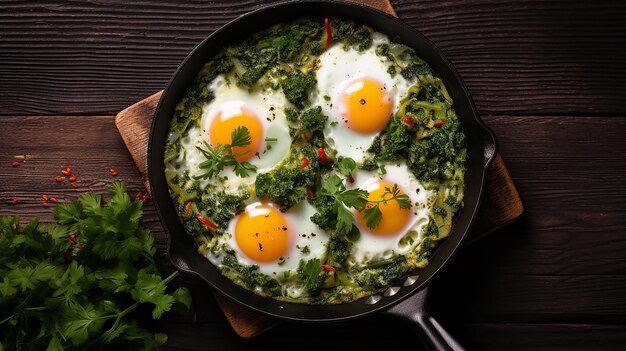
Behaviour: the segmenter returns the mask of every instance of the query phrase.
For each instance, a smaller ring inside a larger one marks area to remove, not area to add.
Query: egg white
[[[199,126],[193,126],[188,129],[186,137],[181,140],[182,151],[180,163],[187,166],[180,171],[188,170],[191,177],[198,176],[204,172],[198,166],[206,159],[196,147],[205,147],[204,142],[212,143],[208,132],[214,118],[220,110],[226,114],[238,110],[245,105],[257,115],[263,127],[264,135],[258,154],[248,161],[257,167],[257,172],[266,172],[272,169],[289,155],[291,143],[288,126],[284,112],[284,108],[288,103],[282,91],[269,88],[261,91],[250,92],[230,83],[224,76],[220,75],[209,84],[208,88],[215,96],[214,100],[203,106],[202,113]],[[248,177],[240,177],[235,174],[232,167],[226,167],[219,175],[209,180],[201,180],[200,185],[204,188],[210,186],[216,191],[234,192],[244,189],[255,183],[256,175],[253,171]],[[275,141],[265,142],[268,138],[275,139]]]
[[[378,261],[401,255],[405,255],[413,251],[423,237],[423,233],[429,219],[429,209],[434,193],[425,189],[415,177],[405,164],[388,164],[384,166],[386,174],[381,175],[379,171],[373,172],[358,170],[353,173],[354,182],[346,187],[367,189],[372,183],[382,179],[391,184],[397,184],[408,195],[411,202],[411,214],[405,227],[396,234],[392,235],[380,235],[372,234],[366,226],[362,226],[358,221],[354,222],[361,232],[360,238],[353,245],[349,260],[350,264],[363,265],[370,261]],[[403,237],[410,231],[414,231],[413,243],[400,243]]]
[[[376,55],[375,51],[377,46],[384,43],[392,44],[385,35],[376,32],[372,34],[373,44],[368,50],[360,52],[352,48],[346,50],[340,45],[335,45],[323,53],[319,58],[319,68],[316,75],[318,89],[313,96],[313,105],[320,105],[324,113],[329,117],[324,130],[328,143],[337,150],[339,156],[350,157],[359,163],[370,156],[366,151],[372,143],[379,131],[369,134],[362,134],[347,128],[345,121],[342,121],[340,110],[342,103],[339,98],[346,86],[358,78],[367,77],[372,78],[381,83],[393,99],[393,114],[401,99],[405,97],[410,87],[415,84],[415,80],[407,81],[398,73],[392,78],[386,70],[389,64],[387,58]]]
[[[288,224],[290,238],[288,244],[288,249],[284,256],[281,264],[278,264],[281,260],[274,262],[259,262],[252,259],[239,249],[234,233],[236,224],[239,217],[238,215],[230,221],[228,226],[227,233],[218,238],[220,244],[224,244],[234,250],[238,262],[245,265],[258,265],[260,272],[275,278],[285,278],[285,271],[289,275],[294,274],[301,260],[307,261],[311,259],[317,258],[323,261],[326,255],[326,245],[330,237],[315,224],[311,222],[310,217],[316,212],[315,208],[305,200],[282,213]],[[217,264],[221,264],[221,257],[212,257],[210,253],[208,258]],[[250,202],[252,206],[260,201],[256,199]],[[308,246],[309,253],[305,254],[302,251]]]

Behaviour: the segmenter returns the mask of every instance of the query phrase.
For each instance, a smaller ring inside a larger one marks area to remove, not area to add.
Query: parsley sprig
[[[383,218],[380,206],[385,205],[392,201],[396,201],[401,209],[408,209],[411,205],[409,197],[405,194],[401,194],[399,187],[395,184],[391,187],[386,187],[381,199],[377,200],[368,200],[369,193],[365,190],[359,188],[351,189],[346,189],[343,179],[336,175],[332,175],[323,182],[321,190],[318,195],[329,197],[333,203],[333,208],[336,209],[337,217],[337,230],[341,233],[345,234],[353,241],[357,240],[360,234],[354,224],[355,216],[348,208],[353,208],[362,213],[368,228],[373,228],[377,227]]]
[[[368,202],[367,200],[368,192],[359,188],[347,190],[343,181],[338,175],[332,175],[323,182],[323,184],[318,196],[328,196],[333,202],[333,208],[336,209],[337,217],[337,229],[340,233],[349,234],[353,229],[353,224],[355,220],[354,214],[347,209],[351,207],[357,209],[365,208]]]
[[[0,217],[0,318],[0,348],[64,350],[93,349],[122,349],[153,350],[168,340],[166,335],[145,330],[133,319],[131,313],[141,306],[151,307],[153,319],[157,319],[172,308],[180,306],[191,307],[191,296],[186,288],[181,287],[171,292],[166,291],[169,283],[178,275],[176,271],[163,280],[156,267],[153,257],[155,253],[152,236],[140,223],[142,202],[131,199],[123,182],[114,181],[109,190],[109,201],[104,205],[100,194],[85,193],[72,202],[57,205],[54,215],[57,222],[45,228],[36,218],[24,226],[20,226],[18,217]]]
[[[226,145],[219,144],[214,147],[205,141],[204,144],[205,148],[197,146],[196,148],[201,152],[206,159],[198,167],[205,172],[193,178],[198,179],[208,179],[212,178],[221,172],[226,166],[233,166],[235,174],[240,177],[247,177],[249,173],[256,171],[257,167],[248,162],[238,162],[236,157],[242,156],[248,153],[248,151],[238,154],[233,154],[233,147],[244,147],[251,144],[251,135],[247,127],[243,126],[239,126],[231,132],[231,143]]]
[[[367,227],[372,228],[376,228],[382,219],[382,213],[380,209],[381,204],[385,205],[391,201],[396,201],[401,209],[408,209],[411,205],[408,195],[404,194],[400,194],[400,190],[396,183],[391,188],[386,186],[382,198],[379,200],[368,200],[367,205],[359,210],[363,212]]]

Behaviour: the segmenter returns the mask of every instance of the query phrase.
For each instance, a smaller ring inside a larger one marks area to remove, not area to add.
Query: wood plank
[[[249,341],[234,337],[234,333],[218,321],[203,322],[192,325],[168,324],[160,324],[161,330],[171,335],[164,350],[265,350],[290,349],[296,345],[298,350],[351,350],[355,349],[370,350],[389,349],[390,345],[402,349],[416,349],[416,340],[408,327],[394,319],[383,316],[327,325],[285,323]],[[507,350],[531,350],[612,351],[618,349],[614,346],[626,344],[626,326],[620,325],[592,324],[560,324],[508,323],[504,324],[483,323],[479,324],[458,324],[447,326],[453,334],[468,350],[494,351]]]
[[[551,351],[555,350],[582,351],[592,350],[597,351],[610,351],[617,350],[626,343],[626,326],[622,325],[587,324],[534,324],[530,323],[510,324],[471,324],[462,326],[463,331],[455,334],[468,350],[516,350]]]
[[[164,2],[134,2],[116,1],[103,4],[97,1],[58,3],[50,0],[33,3],[5,1],[0,16],[2,31],[0,43],[0,115],[33,114],[114,114],[138,100],[163,88],[179,63],[196,44],[223,24],[261,5],[252,1],[210,2],[196,0],[174,5]],[[531,3],[514,1],[456,1],[414,2],[397,0],[392,2],[400,18],[421,31],[445,52],[466,82],[481,114],[618,115],[626,113],[626,103],[621,93],[626,87],[626,40],[626,27],[622,19],[626,17],[626,4],[609,1],[580,2],[560,1]]]

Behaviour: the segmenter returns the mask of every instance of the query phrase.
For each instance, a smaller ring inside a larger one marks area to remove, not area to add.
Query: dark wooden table
[[[498,134],[500,149],[525,204],[524,218],[463,249],[434,285],[428,302],[433,313],[467,348],[481,350],[626,349],[626,5],[610,1],[514,1],[392,1],[400,18],[421,31],[447,54],[469,87],[483,120]],[[28,2],[4,1],[0,4],[0,215],[21,215],[25,220],[37,216],[50,221],[52,209],[41,207],[41,193],[67,200],[90,188],[101,192],[112,179],[108,169],[116,167],[134,192],[142,190],[142,181],[114,125],[114,115],[127,106],[163,88],[179,63],[196,44],[223,24],[261,5],[253,1],[224,2],[188,1],[183,3],[108,1],[50,1]],[[170,317],[150,327],[170,334],[166,349],[183,350],[367,349],[415,345],[415,337],[405,324],[389,317],[374,317],[343,324],[327,325],[283,324],[251,340],[242,340],[232,331],[206,285],[188,276],[180,281],[192,289],[198,313],[197,323]],[[152,205],[145,208],[145,224],[151,228],[162,253],[165,238]],[[79,175],[78,189],[57,185],[53,179],[67,165]],[[15,158],[26,155],[26,163],[19,168],[10,167]],[[163,272],[172,271],[165,258],[160,259]],[[8,205],[11,198],[18,198],[18,205]]]

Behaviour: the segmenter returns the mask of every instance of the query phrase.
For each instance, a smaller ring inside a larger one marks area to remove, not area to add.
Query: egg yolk
[[[234,130],[241,126],[247,128],[250,133],[251,140],[250,144],[240,147],[233,147],[232,151],[237,161],[242,162],[251,159],[259,150],[264,139],[263,134],[263,126],[257,115],[250,109],[245,106],[241,106],[233,110],[229,109],[228,113],[221,110],[216,114],[210,126],[209,135],[212,146],[223,145],[230,145],[232,142],[231,135]]]
[[[368,228],[364,216],[364,212],[358,212],[356,218],[362,229],[366,227],[368,232],[378,235],[394,235],[399,233],[407,224],[410,218],[411,213],[411,209],[401,209],[397,201],[391,200],[393,196],[386,189],[392,190],[393,184],[381,180],[372,185],[369,189],[368,201],[380,204],[379,208],[382,214],[382,218],[378,225],[374,228]],[[400,188],[400,195],[406,193]],[[390,200],[385,203],[383,200]],[[369,203],[368,206],[374,206]]]
[[[275,262],[281,257],[285,256],[288,250],[289,236],[290,229],[285,218],[279,210],[267,204],[260,203],[247,206],[245,213],[241,214],[235,225],[235,237],[237,244],[243,253],[251,259],[260,262]]]
[[[365,134],[369,134],[377,132],[383,129],[390,119],[393,107],[393,103],[391,95],[387,92],[387,88],[377,80],[369,77],[363,77],[350,82],[342,92],[340,98],[340,113],[344,121],[348,124],[349,128],[359,133]]]

